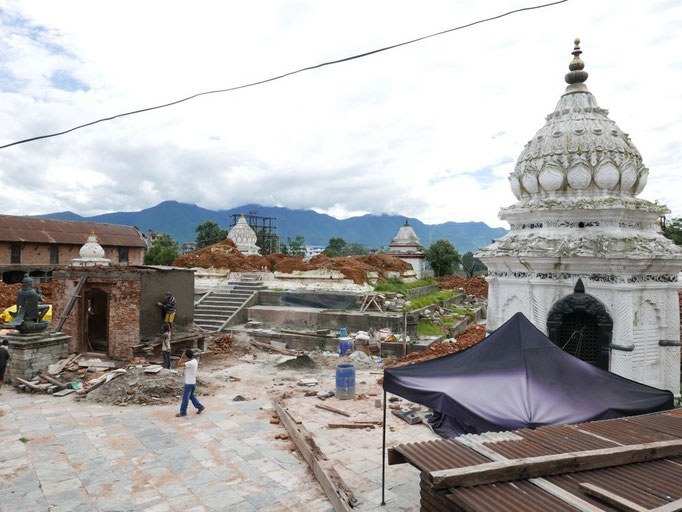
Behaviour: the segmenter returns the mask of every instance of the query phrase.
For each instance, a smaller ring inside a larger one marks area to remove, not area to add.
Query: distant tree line
[[[470,278],[477,274],[482,273],[487,271],[487,267],[477,258],[475,258],[472,252],[468,252],[461,256],[450,240],[440,239],[431,244],[425,252],[425,257],[437,277],[454,274],[456,271],[461,270]]]

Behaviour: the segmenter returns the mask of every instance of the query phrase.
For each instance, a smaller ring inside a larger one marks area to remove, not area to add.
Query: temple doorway
[[[613,324],[611,317],[602,303],[591,295],[585,294],[585,288],[580,278],[572,294],[555,303],[551,309],[547,319],[548,335],[551,341],[568,353],[586,362],[605,370],[609,370],[609,363],[610,347]]]
[[[85,327],[84,331],[85,339],[85,349],[91,351],[108,353],[108,297],[106,293],[99,289],[92,289],[85,292],[84,298],[85,312]]]

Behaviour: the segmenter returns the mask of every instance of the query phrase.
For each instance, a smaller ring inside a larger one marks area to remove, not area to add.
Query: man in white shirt
[[[197,414],[201,414],[205,408],[199,401],[194,394],[196,387],[196,375],[198,367],[198,362],[193,356],[193,351],[187,348],[178,362],[178,367],[185,367],[185,380],[182,401],[180,411],[175,417],[182,417],[187,415],[187,411],[188,403],[190,400],[197,410]]]

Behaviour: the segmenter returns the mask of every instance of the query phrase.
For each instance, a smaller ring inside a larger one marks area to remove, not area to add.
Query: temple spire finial
[[[569,84],[566,89],[566,93],[581,92],[588,92],[587,86],[583,83],[588,79],[588,73],[584,69],[585,65],[583,61],[580,57],[582,51],[580,48],[580,39],[577,37],[574,41],[573,58],[569,64],[569,72],[565,76],[565,81]]]

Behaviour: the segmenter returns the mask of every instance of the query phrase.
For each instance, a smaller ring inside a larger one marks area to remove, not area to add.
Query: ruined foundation
[[[30,334],[11,334],[3,338],[8,340],[11,357],[8,366],[12,385],[19,385],[17,378],[30,380],[42,370],[62,359],[68,352],[68,347],[71,336],[59,332],[55,333],[43,332]]]

